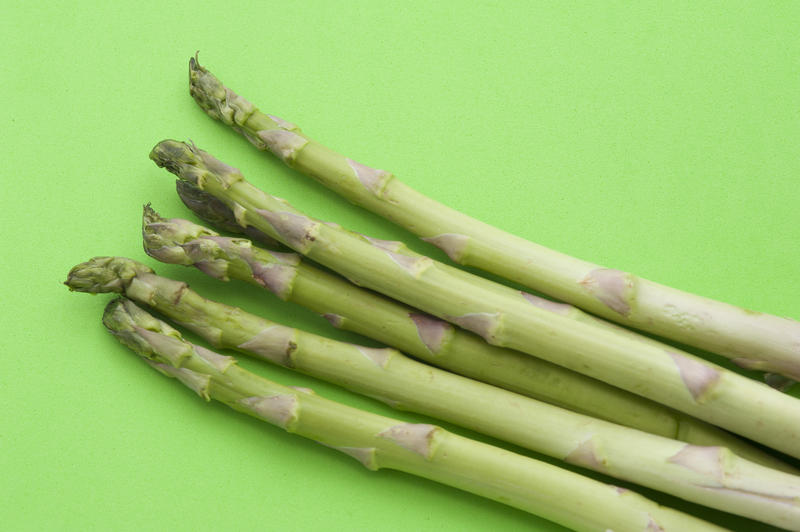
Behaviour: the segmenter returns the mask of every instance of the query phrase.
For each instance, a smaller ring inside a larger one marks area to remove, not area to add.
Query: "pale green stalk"
[[[443,371],[410,359],[392,348],[375,349],[336,341],[271,322],[230,306],[204,299],[181,282],[157,276],[145,266],[129,259],[102,257],[72,268],[68,282],[69,287],[90,292],[105,291],[113,279],[114,290],[145,304],[186,327],[218,347],[230,348],[343,386],[396,407],[436,417],[610,476],[646,486],[707,506],[782,527],[800,521],[800,478],[747,461],[723,447],[703,447],[668,439],[578,414],[496,387]]]
[[[442,368],[581,413],[662,436],[704,446],[722,446],[751,461],[790,473],[797,473],[796,469],[729,433],[699,420],[580,374],[515,351],[492,346],[473,334],[370,291],[362,289],[340,278],[312,266],[295,254],[272,252],[252,245],[248,239],[221,237],[212,230],[182,219],[165,219],[145,205],[143,220],[144,249],[149,255],[164,262],[194,266],[214,277],[225,281],[234,278],[268,289],[280,298],[308,308],[324,316],[335,327],[359,333]],[[542,300],[540,304],[559,310],[564,306]],[[200,201],[191,208],[203,211],[204,202]],[[400,242],[386,242],[385,246],[400,247]]]
[[[604,484],[535,460],[453,434],[433,425],[408,423],[363,411],[322,398],[311,391],[283,386],[240,369],[234,359],[186,342],[177,331],[126,300],[115,300],[107,307],[103,322],[114,335],[163,374],[176,378],[206,400],[214,399],[244,413],[352,456],[370,470],[395,469],[465,490],[546,518],[570,528],[585,531],[701,531],[724,530],[719,527],[677,511],[660,506],[632,492]]]
[[[388,172],[367,167],[331,150],[303,134],[297,126],[272,115],[263,114],[249,102],[229,89],[192,58],[190,65],[191,95],[209,115],[233,127],[258,148],[271,151],[288,165],[313,178],[350,201],[386,218],[445,251],[452,260],[496,274],[611,320],[725,356],[744,368],[774,372],[800,380],[800,321],[752,311],[668,287],[618,270],[605,268],[544,247],[491,226],[441,204],[407,186]]]
[[[340,229],[309,218],[284,201],[264,193],[246,181],[238,170],[223,163],[193,146],[175,141],[163,141],[152,150],[151,157],[156,163],[226,203],[242,226],[253,226],[297,251],[343,275],[356,284],[372,289],[479,334],[489,343],[528,353],[661,403],[796,457],[800,457],[800,400],[672,347],[652,342],[643,342],[634,337],[586,323],[580,323],[533,304],[518,291],[456,269],[425,257],[417,258],[393,252]]]

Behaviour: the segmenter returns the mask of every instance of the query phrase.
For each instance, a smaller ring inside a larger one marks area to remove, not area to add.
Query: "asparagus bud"
[[[229,89],[223,86],[216,77],[210,74],[200,65],[196,56],[190,59],[190,93],[197,103],[211,116],[231,126],[242,125],[255,109],[252,104]]]
[[[205,193],[195,186],[185,181],[176,180],[176,190],[182,202],[200,218],[224,231],[231,233],[241,233],[266,246],[273,248],[280,246],[278,242],[260,231],[252,227],[243,228],[236,223],[233,212],[221,201]]]
[[[141,273],[153,273],[152,269],[140,263],[119,257],[97,257],[71,270],[65,283],[71,290],[92,293],[104,293],[111,292],[122,293],[129,281]]]

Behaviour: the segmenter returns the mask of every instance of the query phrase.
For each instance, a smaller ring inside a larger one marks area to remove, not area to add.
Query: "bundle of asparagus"
[[[393,407],[425,414],[624,480],[635,482],[688,500],[785,528],[800,517],[800,478],[743,460],[724,447],[702,447],[664,438],[588,417],[415,362],[394,349],[377,349],[338,342],[262,319],[238,309],[203,298],[183,283],[159,276],[146,266],[127,258],[97,257],[72,269],[66,282],[71,289],[90,293],[115,292],[147,305],[195,333],[217,347],[230,348],[345,387],[383,401]]]
[[[315,267],[294,254],[273,252],[254,246],[246,239],[224,237],[209,229],[183,219],[163,219],[149,206],[144,206],[143,233],[145,253],[163,262],[193,266],[218,279],[235,278],[267,289],[283,300],[295,302],[322,315],[334,326],[366,336],[442,368],[559,406],[640,430],[702,446],[722,446],[749,460],[796,474],[796,469],[725,431],[664,406],[542,360],[511,350],[489,345],[474,334],[355,285]],[[221,203],[182,181],[178,181],[178,191],[189,207],[229,229],[235,229],[231,212]],[[541,300],[540,304],[561,310],[559,305]],[[589,316],[580,312],[576,319]],[[397,249],[399,243],[390,243]]]
[[[399,408],[435,417],[606,475],[779,527],[800,530],[800,477],[794,467],[723,428],[800,459],[800,401],[764,385],[580,310],[724,355],[745,368],[768,371],[770,379],[800,378],[800,324],[692,295],[560,254],[491,227],[426,198],[387,173],[345,158],[304,135],[295,125],[257,110],[197,63],[190,60],[190,93],[207,114],[229,125],[257,146],[355,202],[400,224],[446,252],[455,261],[487,270],[566,302],[559,303],[507,287],[417,254],[400,242],[380,241],[310,217],[249,184],[238,170],[185,142],[163,141],[152,150],[150,159],[177,175],[180,198],[204,220],[272,246],[282,243],[298,253],[268,251],[243,238],[229,238],[182,218],[164,219],[146,205],[142,225],[146,253],[163,262],[194,266],[214,278],[243,280],[322,314],[334,326],[370,337],[442,369],[413,360],[393,348],[370,348],[335,341],[272,322],[199,295],[182,282],[158,276],[148,266],[121,257],[98,257],[71,269],[66,283],[71,290],[123,294],[108,305],[103,320],[108,330],[161,373],[176,378],[206,400],[215,399],[235,409],[353,456],[369,469],[397,469],[463,489],[536,514],[577,530],[721,530],[713,525],[655,503],[638,495],[429,425],[389,419],[320,398],[309,390],[282,386],[240,369],[234,359],[186,342],[176,330],[135,305],[146,304],[217,347],[232,349],[345,387]],[[323,272],[302,259],[302,254],[346,277]]]
[[[617,322],[728,357],[742,367],[777,373],[800,380],[800,322],[744,309],[661,285],[619,270],[605,268],[546,248],[476,220],[431,199],[407,186],[389,172],[371,168],[339,154],[303,134],[297,126],[273,115],[264,114],[248,101],[229,89],[194,58],[190,60],[190,94],[208,115],[232,127],[260,150],[269,150],[291,167],[310,176],[350,201],[386,218],[440,248],[454,261],[493,273]]]
[[[403,249],[387,249],[381,242],[371,242],[338,227],[309,218],[283,200],[269,195],[247,182],[239,171],[192,145],[170,140],[157,144],[150,156],[160,166],[225,203],[242,227],[252,226],[308,257],[347,277],[351,282],[377,291],[478,334],[491,344],[510,348],[536,356],[666,405],[796,457],[800,457],[800,401],[680,350],[592,324],[574,320],[534,304],[520,292],[422,256],[405,253]]]
[[[112,300],[104,314],[103,323],[118,339],[164,375],[175,378],[206,400],[215,399],[239,411],[352,456],[369,470],[394,469],[420,476],[514,506],[577,530],[613,530],[710,531],[723,529],[683,513],[660,506],[630,491],[606,485],[535,460],[453,434],[433,425],[404,423],[326,400],[309,390],[286,387],[257,376],[238,367],[234,359],[186,342],[174,328],[150,315],[128,300]]]

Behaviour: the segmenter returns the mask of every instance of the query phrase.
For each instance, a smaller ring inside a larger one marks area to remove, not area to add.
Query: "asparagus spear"
[[[310,176],[350,201],[386,218],[442,249],[454,261],[493,273],[611,320],[728,357],[745,368],[782,374],[800,380],[800,322],[772,315],[752,311],[675,289],[614,269],[605,268],[544,247],[491,226],[441,204],[412,189],[388,172],[371,168],[345,157],[309,138],[294,124],[261,112],[249,102],[226,87],[193,58],[190,62],[190,93],[209,116],[231,126],[259,149],[271,151],[291,167]]]
[[[184,283],[158,276],[145,266],[125,258],[100,257],[72,268],[67,283],[71,288],[94,293],[111,289],[149,306],[186,327],[218,347],[229,348],[338,384],[396,407],[436,417],[607,475],[656,489],[704,505],[782,527],[800,521],[800,478],[744,460],[724,447],[702,447],[646,433],[579,414],[413,361],[394,349],[374,349],[336,341],[280,325],[229,306],[202,298]]]
[[[219,226],[225,231],[241,233],[274,248],[276,240],[251,226],[241,227],[236,221],[235,215],[225,204],[213,196],[202,191],[190,183],[178,180],[176,184],[176,189],[184,204],[192,211],[199,214],[202,219]],[[553,311],[568,318],[606,328],[620,334],[627,334],[637,338],[642,341],[654,341],[628,329],[596,317],[568,304],[554,302],[529,293],[523,293],[530,303]],[[399,241],[381,241],[350,230],[351,234],[370,243],[377,244],[394,252],[402,254],[418,260],[424,256],[415,252]]]
[[[577,322],[531,304],[520,292],[427,258],[410,257],[368,242],[336,227],[309,218],[283,200],[268,195],[247,182],[238,170],[219,161],[196,147],[176,141],[163,141],[152,150],[151,157],[156,163],[226,203],[242,226],[253,226],[304,255],[340,273],[356,284],[370,288],[476,333],[492,344],[528,353],[656,401],[794,456],[800,458],[800,401],[740,375],[669,346],[646,342],[590,324]]]
[[[353,408],[325,399],[311,392],[283,386],[241,369],[234,359],[186,342],[177,331],[125,299],[111,301],[102,320],[109,331],[164,375],[175,378],[206,400],[214,399],[244,413],[352,456],[369,470],[392,469],[407,472],[492,499],[546,518],[576,530],[596,531],[693,530],[724,530],[719,527],[657,504],[635,493],[604,484],[535,460],[453,434],[433,425],[406,423]]]
[[[252,245],[249,240],[223,237],[207,228],[182,219],[164,219],[146,205],[143,216],[144,249],[149,255],[163,262],[193,266],[221,280],[234,278],[268,289],[280,298],[306,307],[326,317],[334,326],[370,337],[439,367],[581,413],[662,436],[702,446],[721,446],[748,460],[790,473],[798,472],[793,467],[734,436],[713,426],[601,382],[518,352],[491,346],[475,335],[411,308],[356,286],[302,261],[298,255],[272,252]],[[206,216],[202,191],[193,191],[191,196],[197,200],[190,208]],[[220,206],[213,206],[215,214],[229,215]],[[192,185],[178,181],[184,185],[179,190],[182,196]],[[236,222],[229,220],[228,228]]]

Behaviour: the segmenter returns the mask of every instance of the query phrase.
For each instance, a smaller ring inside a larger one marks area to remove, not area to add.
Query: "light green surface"
[[[203,294],[289,324],[340,338],[323,320],[289,305],[266,305],[260,292],[214,282],[199,273],[145,259],[139,235],[141,204],[150,200],[164,216],[185,216],[168,174],[148,161],[147,152],[162,138],[187,138],[240,167],[252,182],[317,216],[378,237],[411,240],[404,232],[348,204],[253,148],[200,111],[188,95],[187,61],[197,48],[208,67],[268,111],[295,122],[320,141],[364,163],[393,171],[411,186],[466,213],[553,248],[673,286],[759,310],[800,318],[798,179],[800,175],[800,4],[792,2],[706,2],[482,5],[366,2],[348,5],[312,1],[294,4],[181,3],[13,8],[0,17],[0,74],[3,205],[0,216],[6,253],[0,262],[4,340],[0,360],[0,472],[0,515],[7,530],[271,529],[276,530],[559,530],[524,513],[398,473],[369,474],[347,458],[192,397],[127,354],[99,325],[106,298],[69,293],[61,284],[70,266],[96,255],[128,255],[190,284]],[[389,408],[290,373],[252,362],[243,365],[286,384],[310,385],[323,395],[391,416]],[[738,530],[764,530],[720,514],[679,506]],[[409,241],[416,250],[443,257],[429,246]]]

